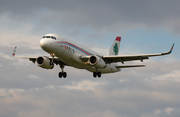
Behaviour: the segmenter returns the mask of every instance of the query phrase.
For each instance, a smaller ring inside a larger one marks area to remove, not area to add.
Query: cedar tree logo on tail
[[[117,43],[116,43],[113,48],[115,55],[119,54],[118,53],[118,47]]]

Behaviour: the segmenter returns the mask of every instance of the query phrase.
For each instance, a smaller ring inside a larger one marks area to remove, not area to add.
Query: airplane
[[[52,69],[54,68],[54,64],[59,65],[62,71],[58,73],[59,78],[66,78],[67,74],[64,70],[64,66],[69,66],[80,69],[85,69],[88,71],[92,72],[94,78],[98,77],[100,78],[102,74],[119,72],[122,68],[141,67],[145,67],[145,65],[118,65],[117,62],[121,62],[123,64],[126,62],[131,61],[140,60],[142,63],[144,59],[149,59],[149,57],[159,56],[166,55],[170,54],[173,51],[174,43],[171,48],[169,52],[163,53],[151,54],[131,55],[118,55],[121,39],[120,35],[116,37],[107,55],[102,55],[85,47],[74,42],[66,38],[59,35],[50,33],[43,36],[39,43],[41,48],[51,56],[28,57],[15,56],[16,52],[17,46],[15,48],[13,54],[14,57],[28,59],[34,63],[35,63],[40,67],[46,69]]]

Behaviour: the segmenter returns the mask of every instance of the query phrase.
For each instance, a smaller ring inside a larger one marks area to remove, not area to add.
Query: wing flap
[[[134,55],[120,56],[116,56],[118,55],[114,56],[116,55],[112,56],[103,56],[103,58],[106,62],[107,60],[107,63],[118,62],[120,62],[124,64],[124,62],[129,61],[139,60],[142,61],[145,59],[149,59],[149,57],[147,56]]]
[[[125,68],[138,67],[145,67],[145,65],[127,65],[125,66],[116,66],[116,68]]]

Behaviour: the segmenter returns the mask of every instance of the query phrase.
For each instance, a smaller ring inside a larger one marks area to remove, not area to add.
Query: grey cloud
[[[152,29],[155,28],[161,28],[173,31],[177,33],[179,28],[178,23],[180,18],[178,14],[180,10],[178,5],[180,2],[175,0],[175,1],[162,0],[156,1],[145,1],[141,0],[135,1],[116,1],[118,0],[110,1],[102,0],[94,1],[83,1],[79,0],[75,1],[70,0],[64,1],[40,1],[42,0],[34,1],[20,1],[22,0],[13,1],[9,1],[3,1],[1,5],[1,14],[6,13],[12,14],[11,15],[12,20],[16,19],[24,21],[33,21],[33,25],[37,25],[33,28],[39,31],[39,27],[47,29],[51,28],[55,32],[57,28],[61,31],[65,30],[69,32],[70,30],[77,31],[77,30],[82,31],[83,28],[93,29],[99,32],[118,32],[121,30],[140,28]]]
[[[85,92],[69,90],[63,88],[57,87],[48,87],[50,88],[45,88],[25,90],[10,89],[10,90],[0,90],[5,92],[4,97],[0,99],[2,107],[3,105],[5,110],[0,115],[10,115],[14,114],[14,116],[35,116],[39,115],[50,116],[54,117],[55,116],[87,116],[91,117],[97,115],[104,117],[107,116],[103,114],[108,112],[115,116],[124,116],[129,117],[133,116],[138,117],[142,115],[148,114],[155,117],[154,112],[157,109],[164,110],[169,107],[173,107],[174,109],[169,115],[166,113],[161,111],[163,115],[169,116],[178,114],[179,106],[178,98],[180,94],[176,93],[171,94],[164,92],[156,92],[155,90],[147,91],[143,89],[139,90],[140,89],[132,89],[130,86],[129,89],[114,89],[110,92],[103,89],[98,88],[92,91],[87,91]],[[9,112],[5,111],[8,107]],[[171,98],[175,96],[177,98]],[[108,86],[111,87],[111,85]]]

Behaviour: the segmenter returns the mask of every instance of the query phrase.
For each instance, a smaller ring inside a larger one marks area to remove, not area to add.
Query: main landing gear
[[[99,79],[101,76],[101,72],[93,72],[93,76],[95,79],[98,75]]]
[[[99,79],[101,76],[101,72],[98,72],[98,68],[96,68],[96,72],[93,72],[93,76],[95,79],[98,75]]]
[[[62,71],[63,72],[59,72],[58,76],[60,77],[58,78],[63,78],[61,77],[66,78],[67,77],[67,73],[63,71],[65,70],[64,69],[65,65],[61,64],[60,67]]]
[[[59,72],[59,78],[63,78],[62,77],[66,78],[67,77],[67,73],[65,72]]]

